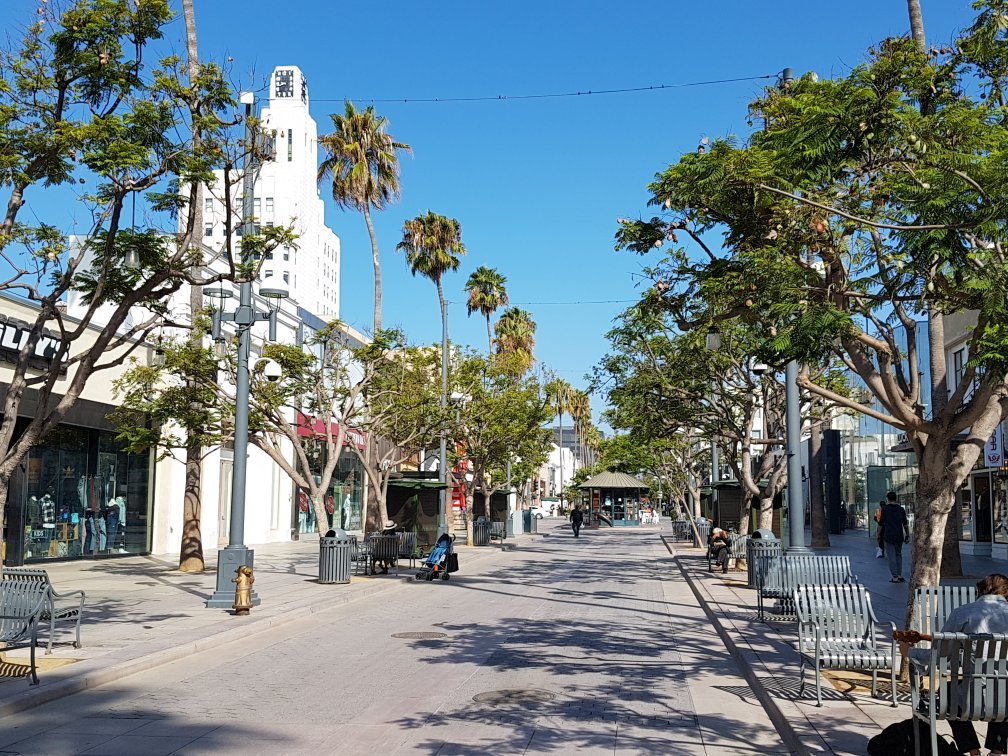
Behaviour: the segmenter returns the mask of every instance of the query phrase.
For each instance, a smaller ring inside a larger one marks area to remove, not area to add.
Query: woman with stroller
[[[714,526],[711,532],[708,545],[709,555],[709,560],[721,566],[723,573],[727,573],[730,553],[730,537],[727,532],[719,527]]]

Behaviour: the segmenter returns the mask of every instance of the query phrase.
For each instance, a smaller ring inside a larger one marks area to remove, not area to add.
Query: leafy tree
[[[264,379],[260,360],[251,369],[249,416],[249,442],[264,451],[297,486],[308,492],[317,524],[327,522],[326,498],[350,427],[381,434],[390,441],[376,457],[377,444],[349,445],[363,462],[378,503],[377,520],[388,521],[385,495],[390,471],[403,460],[440,434],[445,422],[437,393],[429,387],[436,359],[428,350],[404,347],[400,334],[383,330],[373,342],[359,347],[351,342],[342,323],[334,320],[306,340],[305,345],[263,344],[263,358],[275,360],[282,367],[282,378],[274,382]],[[134,365],[116,385],[123,404],[113,417],[121,437],[135,451],[158,447],[163,455],[177,453],[194,438],[203,446],[216,446],[233,434],[234,394],[217,376],[221,364],[208,348],[196,345],[189,339],[169,339],[161,345],[166,358],[163,366]],[[223,364],[234,386],[235,360],[232,354]],[[137,419],[151,417],[147,427]]]
[[[461,451],[458,458],[469,462],[473,480],[472,486],[467,488],[467,508],[473,512],[473,493],[478,492],[483,496],[484,514],[489,516],[491,496],[509,483],[509,468],[519,460],[530,469],[537,469],[546,461],[552,438],[550,432],[542,427],[552,414],[540,380],[535,376],[518,374],[500,359],[487,359],[471,353],[453,367],[453,388],[465,397],[452,437]],[[521,479],[515,471],[510,469],[512,479]]]
[[[344,114],[330,114],[334,129],[333,133],[319,137],[318,143],[327,153],[318,171],[318,181],[331,178],[332,196],[339,206],[356,210],[363,214],[371,243],[375,281],[373,330],[376,335],[382,328],[382,283],[378,243],[371,216],[371,209],[382,210],[400,197],[398,151],[413,153],[409,145],[398,141],[386,132],[388,124],[386,117],[377,115],[372,105],[360,111],[347,99]]]
[[[1006,298],[1004,144],[1008,143],[1008,111],[1003,95],[1008,74],[1008,39],[1001,2],[980,2],[976,22],[949,47],[925,52],[917,41],[887,40],[869,52],[868,60],[843,78],[819,81],[809,75],[783,89],[770,89],[749,108],[766,126],[743,142],[720,139],[701,151],[686,154],[651,183],[652,203],[665,208],[669,216],[620,223],[617,245],[643,253],[681,234],[693,240],[699,256],[675,249],[670,260],[656,268],[654,300],[684,325],[734,318],[763,325],[772,335],[771,346],[781,355],[810,362],[835,354],[880,403],[881,410],[837,392],[806,374],[799,379],[803,389],[903,430],[918,459],[911,587],[939,582],[946,520],[979,452],[1005,414],[1008,318]],[[970,361],[957,383],[950,377],[944,349],[946,317],[958,313],[975,321],[969,336]],[[926,314],[932,372],[932,396],[922,395],[917,319]],[[705,243],[716,233],[724,234],[724,256]]]
[[[369,443],[363,449],[357,446],[352,447],[360,459],[376,503],[379,528],[388,521],[387,494],[389,480],[399,473],[400,465],[435,443],[454,420],[453,410],[442,404],[440,391],[432,378],[439,370],[440,355],[433,349],[406,345],[402,333],[395,331],[382,331],[372,343],[354,351],[354,357],[370,375],[362,390],[363,411],[358,422],[359,427],[381,443]]]
[[[509,300],[505,285],[507,279],[495,269],[480,265],[470,276],[465,287],[468,294],[467,309],[470,316],[478,310],[485,316],[487,325],[488,347],[488,355],[493,353],[493,337],[491,327],[491,317],[496,310],[508,304]]]
[[[232,103],[231,89],[216,63],[187,67],[175,56],[151,66],[145,58],[173,16],[167,0],[152,0],[139,4],[127,0],[77,1],[60,6],[44,3],[33,11],[22,38],[0,53],[0,185],[9,193],[0,226],[0,254],[6,271],[0,290],[38,305],[38,315],[26,330],[0,412],[0,491],[6,492],[11,476],[30,448],[59,425],[94,374],[123,363],[153,329],[165,322],[165,300],[186,283],[198,286],[236,274],[233,263],[227,273],[207,277],[194,267],[202,258],[194,244],[195,210],[178,190],[179,184],[212,180],[212,170],[236,151],[228,138]],[[65,220],[38,208],[28,221],[21,210],[34,192],[70,195],[74,190],[94,219],[90,232],[69,242],[61,229]],[[141,206],[141,220],[151,211],[177,215],[179,234],[170,237],[146,225],[127,225],[123,212],[135,202]],[[50,360],[67,368],[66,381],[59,370],[33,370],[45,331],[59,339]],[[15,437],[22,401],[30,393],[38,407]],[[63,316],[62,302],[71,291],[83,302],[71,321]]]

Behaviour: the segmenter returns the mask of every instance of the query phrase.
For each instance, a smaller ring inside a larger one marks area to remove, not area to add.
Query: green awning
[[[393,487],[416,490],[421,489],[447,489],[450,485],[437,481],[409,479],[394,479],[389,481],[389,486]]]

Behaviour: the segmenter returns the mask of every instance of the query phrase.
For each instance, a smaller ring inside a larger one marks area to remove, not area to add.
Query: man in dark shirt
[[[570,514],[570,518],[573,532],[575,537],[579,537],[579,532],[583,522],[584,517],[579,504],[578,503]]]
[[[886,554],[891,574],[891,582],[898,583],[905,582],[902,572],[902,545],[909,542],[910,534],[906,512],[898,502],[895,492],[891,491],[887,495],[886,505],[883,507],[881,523]]]

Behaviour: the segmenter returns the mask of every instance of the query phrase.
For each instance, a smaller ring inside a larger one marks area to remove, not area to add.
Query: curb
[[[802,742],[791,722],[776,700],[767,690],[754,670],[755,665],[763,666],[758,657],[750,656],[746,649],[740,647],[735,638],[727,629],[716,612],[710,606],[711,602],[683,564],[681,557],[663,538],[663,543],[670,552],[676,564],[718,636],[738,666],[744,678],[790,753],[802,755],[811,753]],[[766,670],[767,674],[771,675],[770,671]]]

